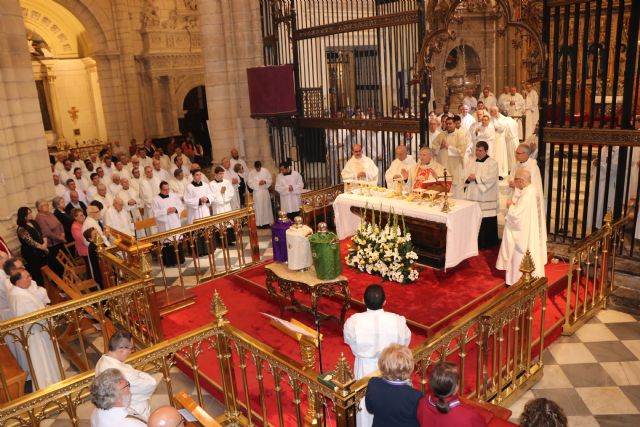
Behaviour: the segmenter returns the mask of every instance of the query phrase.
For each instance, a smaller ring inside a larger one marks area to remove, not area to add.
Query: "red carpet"
[[[428,268],[421,272],[419,281],[406,285],[388,282],[383,284],[387,295],[386,310],[402,314],[415,323],[410,326],[413,333],[411,347],[418,345],[435,332],[451,324],[454,320],[505,289],[502,274],[494,269],[497,250],[483,252],[479,255],[446,272],[436,271]],[[221,278],[191,289],[197,296],[197,303],[188,309],[170,315],[163,319],[163,327],[166,339],[211,322],[210,302],[216,288],[229,309],[228,319],[236,327],[291,358],[300,361],[298,344],[272,327],[260,311],[279,316],[279,308],[266,292],[264,266],[261,265],[237,274]],[[562,319],[565,303],[567,264],[547,264],[546,271],[550,286],[544,328],[548,330]],[[325,369],[333,369],[341,351],[353,363],[352,351],[343,343],[341,327],[334,321],[325,321],[320,328],[323,335],[323,364]],[[370,283],[380,283],[379,278],[345,267],[343,273],[349,280],[353,300],[362,301],[364,290]],[[214,351],[204,351],[199,358],[200,373],[218,384],[219,371]],[[273,378],[265,374],[265,387],[268,391],[268,417],[273,424],[278,424]],[[260,411],[255,367],[249,362],[247,371],[252,409]],[[338,314],[340,305],[336,301],[321,300],[320,311],[331,314]],[[312,316],[287,310],[285,319],[295,318],[310,326],[314,326]],[[292,404],[286,403],[284,425],[292,425],[295,421],[295,409]],[[475,363],[467,366],[467,386],[473,386],[475,379]],[[558,337],[561,329],[556,327],[545,340],[545,347]],[[291,402],[289,385],[283,385],[283,402]],[[348,316],[364,309],[353,303]],[[475,361],[474,349],[470,349],[467,361]],[[237,378],[240,394],[244,395],[241,378]],[[214,387],[205,383],[205,387],[211,392],[215,392]],[[534,315],[539,320],[540,309]],[[535,328],[539,331],[539,322],[535,322]]]

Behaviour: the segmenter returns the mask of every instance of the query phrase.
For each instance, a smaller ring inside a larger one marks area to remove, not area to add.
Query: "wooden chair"
[[[82,277],[86,277],[86,268],[84,263],[81,259],[81,264],[77,264],[70,254],[65,250],[60,250],[56,256],[56,259],[65,270],[70,269],[74,271],[78,276]]]
[[[189,424],[192,425],[200,425],[206,427],[221,427],[222,425],[218,422],[209,414],[201,407],[183,390],[174,395],[174,398],[179,405],[180,406],[188,411],[198,420],[198,424]]]

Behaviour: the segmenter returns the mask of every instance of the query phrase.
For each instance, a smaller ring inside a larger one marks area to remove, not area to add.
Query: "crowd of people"
[[[458,388],[460,381],[457,365],[449,362],[440,362],[431,369],[428,379],[428,393],[424,395],[413,387],[411,378],[414,368],[414,357],[408,346],[412,336],[404,317],[384,310],[386,298],[383,286],[373,284],[366,288],[364,296],[366,312],[354,314],[344,323],[344,339],[353,351],[355,358],[355,380],[361,379],[379,371],[380,377],[374,376],[369,380],[366,395],[362,400],[356,416],[356,426],[361,427],[481,427],[486,426],[495,417],[490,411],[462,397]],[[527,403],[520,419],[520,426],[531,427],[564,427],[568,425],[564,411],[554,402],[541,397]]]

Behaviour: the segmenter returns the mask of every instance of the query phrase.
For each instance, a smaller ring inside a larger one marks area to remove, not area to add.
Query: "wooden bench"
[[[0,404],[16,399],[24,394],[24,388],[27,375],[20,367],[13,355],[9,350],[6,345],[0,345],[0,365],[1,375],[4,377],[8,390],[4,390],[4,386],[0,385]]]
[[[218,422],[200,406],[183,390],[175,394],[174,398],[178,404],[176,407],[180,406],[188,411],[198,420],[198,424],[191,423],[187,423],[187,425],[191,425],[209,427],[221,427],[222,425]]]

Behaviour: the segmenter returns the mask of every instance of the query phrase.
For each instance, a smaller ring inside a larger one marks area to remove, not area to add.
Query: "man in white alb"
[[[259,227],[267,227],[274,222],[273,211],[269,189],[272,183],[272,177],[269,171],[262,167],[262,164],[259,160],[254,163],[255,169],[249,172],[248,177],[248,186],[253,190],[253,202],[256,218],[256,225]]]
[[[394,182],[401,181],[406,184],[408,182],[410,173],[415,166],[416,162],[412,155],[408,155],[407,148],[405,145],[398,145],[395,151],[396,157],[385,173],[385,179],[387,188],[392,189],[394,188]]]
[[[185,191],[190,182],[188,178],[184,175],[183,169],[179,168],[175,169],[173,173],[174,177],[168,182],[170,190],[175,195],[182,200]]]
[[[507,286],[511,286],[518,281],[521,275],[520,264],[527,250],[531,253],[535,268],[534,276],[543,277],[545,273],[544,267],[547,262],[546,255],[546,239],[541,239],[542,231],[540,222],[542,209],[538,202],[537,191],[531,183],[531,176],[528,170],[523,168],[516,171],[515,186],[520,192],[520,196],[515,202],[511,200],[507,201],[508,210],[506,215],[502,241],[496,264],[496,268],[500,270],[507,270],[505,279]]]
[[[495,133],[495,138],[493,146],[491,149],[493,158],[498,162],[499,170],[499,176],[503,178],[507,177],[509,172],[509,162],[508,145],[510,145],[507,140],[511,140],[511,132],[505,117],[499,111],[498,107],[493,106],[489,109],[491,117],[491,123],[494,127]]]
[[[447,128],[445,132],[441,133],[432,144],[434,154],[439,163],[447,169],[447,174],[452,177],[452,192],[454,197],[459,197],[461,189],[463,169],[463,157],[467,148],[467,141],[466,134],[457,129],[453,118],[448,118],[446,121]]]
[[[224,178],[225,170],[222,166],[217,166],[214,170],[214,175],[209,185],[213,196],[211,203],[212,211],[213,215],[229,212],[233,210],[233,201],[235,198],[235,188],[231,182]],[[235,243],[235,233],[232,227],[233,223],[229,223],[227,230],[227,241],[230,245]]]
[[[231,158],[229,159],[230,161],[230,170],[234,170],[236,164],[240,164],[245,172],[243,173],[244,174],[238,174],[243,178],[245,178],[244,173],[247,173],[248,173],[249,169],[245,160],[239,157],[239,152],[236,148],[232,148],[230,151]]]
[[[275,189],[278,192],[280,200],[280,210],[286,212],[288,217],[292,220],[299,214],[301,206],[301,198],[300,196],[304,187],[304,183],[301,175],[296,171],[292,171],[290,165],[286,162],[281,162],[279,166],[280,172],[276,178]]]
[[[202,182],[202,173],[200,169],[192,169],[191,173],[192,173],[193,180],[187,187],[183,197],[187,210],[187,224],[192,224],[194,220],[206,217],[211,215],[210,205],[214,198],[209,185]]]
[[[509,96],[510,90],[510,86],[506,86],[503,88],[503,92],[498,96],[497,104],[497,108],[498,106],[500,112],[505,115],[508,115],[508,106],[507,97]]]
[[[406,324],[406,319],[402,316],[384,311],[385,299],[384,288],[376,283],[367,287],[364,294],[364,301],[367,308],[367,312],[357,313],[346,319],[343,331],[345,344],[349,345],[355,357],[354,371],[355,379],[360,379],[376,371],[379,354],[384,348],[393,343],[404,345],[409,345],[411,338],[411,332]],[[361,427],[372,426],[373,416],[366,410],[362,399],[360,409],[356,416],[356,426]]]
[[[517,88],[515,86],[510,88],[509,94],[506,98],[507,115],[512,118],[517,122],[518,126],[518,133],[517,135],[519,140],[525,139],[523,137],[522,116],[526,115],[525,114],[525,101],[522,95],[517,92]]]
[[[470,107],[469,108],[471,113],[475,111],[476,109],[478,100],[476,98],[473,94],[473,89],[469,88],[465,90],[465,98],[464,96],[462,103]]]
[[[122,233],[134,236],[134,226],[129,212],[124,207],[124,202],[120,197],[116,196],[113,200],[112,205],[106,209],[104,217],[105,225]]]
[[[539,99],[538,94],[533,87],[531,83],[525,83],[525,110],[526,119],[525,140],[534,133],[534,130],[538,122],[539,118],[539,112],[538,107]]]
[[[231,204],[232,210],[239,209],[241,205],[240,204],[239,188],[240,184],[240,178],[239,174],[235,172],[231,165],[230,159],[226,157],[222,159],[221,165],[223,169],[224,178],[232,184],[233,188],[233,199],[231,200]]]
[[[129,383],[129,387],[131,394],[131,401],[127,408],[133,411],[132,415],[137,416],[146,422],[151,412],[149,401],[159,383],[152,376],[142,371],[137,370],[125,362],[132,353],[134,349],[134,344],[132,336],[128,331],[119,330],[112,335],[109,340],[107,353],[103,354],[96,364],[95,373],[99,375],[109,369],[116,369],[120,371],[124,377]]]
[[[470,107],[466,104],[462,104],[459,109],[461,124],[468,130],[470,129],[472,125],[476,122],[476,120],[470,112]]]
[[[492,92],[491,94],[490,88],[489,86],[485,86],[482,93],[479,98],[477,102],[482,102],[484,105],[485,109],[487,109],[493,106],[497,106],[497,102],[496,98]]]
[[[169,184],[161,181],[159,194],[154,197],[152,207],[153,214],[156,219],[159,233],[160,232],[168,231],[181,226],[181,215],[185,208],[179,196],[171,192]]]
[[[341,172],[342,180],[352,180],[365,181],[371,185],[377,185],[379,171],[375,162],[371,159],[363,154],[361,144],[356,144],[352,146],[352,156],[346,164]]]
[[[127,381],[120,370],[112,368],[106,370],[96,377],[90,386],[91,400],[95,407],[90,418],[90,423],[91,427],[143,427],[148,425],[141,416],[132,414],[129,408],[132,399],[129,380]]]

